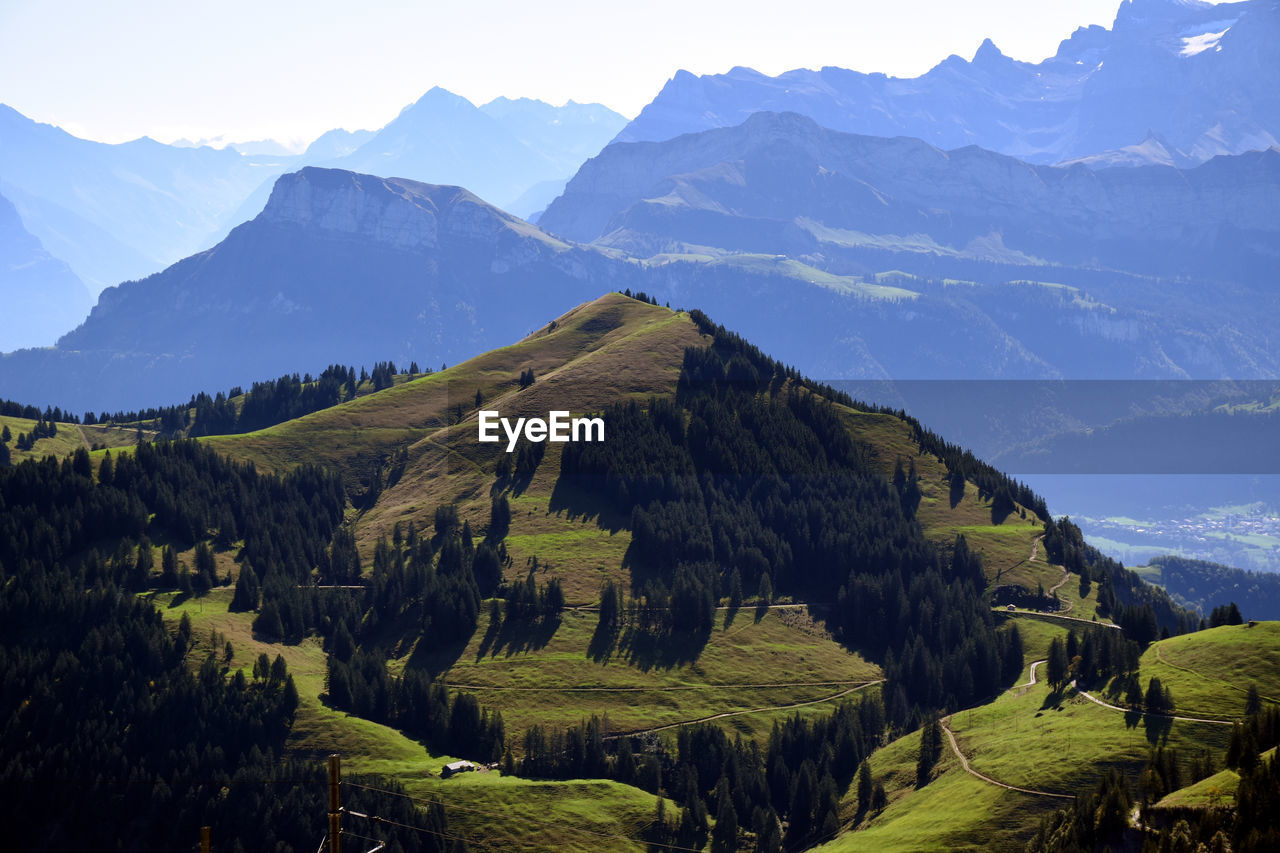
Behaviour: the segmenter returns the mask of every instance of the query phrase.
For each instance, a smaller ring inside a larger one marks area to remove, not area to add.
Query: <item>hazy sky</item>
[[[1120,0],[769,0],[612,2],[608,0],[456,0],[448,2],[306,0],[0,0],[0,100],[29,116],[95,139],[118,142],[145,134],[163,140],[224,136],[232,141],[267,137],[304,141],[332,127],[377,128],[435,84],[481,103],[499,95],[536,97],[559,105],[569,99],[601,102],[631,118],[678,68],[713,74],[741,64],[772,74],[796,67],[838,66],[905,76],[919,75],[952,52],[969,58],[987,35],[1007,54],[1027,61],[1047,57],[1077,26],[1112,22]]]

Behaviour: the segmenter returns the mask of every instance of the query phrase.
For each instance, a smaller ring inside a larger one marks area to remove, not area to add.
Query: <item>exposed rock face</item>
[[[740,124],[752,111],[792,111],[806,115],[827,128],[870,135],[918,137],[943,150],[975,145],[1038,163],[1054,163],[1139,145],[1152,130],[1199,163],[1219,154],[1267,148],[1280,141],[1280,63],[1275,62],[1275,46],[1280,39],[1280,1],[1260,0],[1215,5],[1177,0],[1123,0],[1113,28],[1084,27],[1062,42],[1055,56],[1037,64],[1013,61],[987,40],[970,62],[953,55],[919,78],[902,79],[829,67],[816,71],[800,69],[771,78],[745,67],[700,78],[681,70],[615,141],[663,141],[684,133]]]
[[[437,242],[437,220],[435,207],[427,197],[381,179],[342,171],[308,168],[282,178],[276,182],[267,205],[259,219],[263,224],[308,228],[387,245],[404,250],[435,248]]]
[[[838,251],[841,246],[878,236],[902,243],[909,237],[928,236],[939,248],[972,255],[981,245],[990,257],[1012,252],[1022,260],[1118,268],[1161,275],[1212,274],[1256,279],[1271,274],[1280,242],[1280,149],[1222,157],[1188,171],[1167,167],[1093,170],[1083,167],[1038,166],[973,147],[946,152],[915,139],[867,137],[831,131],[797,114],[755,113],[740,126],[687,135],[662,143],[613,144],[586,165],[539,220],[546,230],[582,242],[596,241],[646,254],[672,243],[791,254]]]

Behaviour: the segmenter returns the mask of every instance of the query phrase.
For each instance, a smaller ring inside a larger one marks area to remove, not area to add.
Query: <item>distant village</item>
[[[1085,518],[1079,520],[1088,537],[1108,540],[1096,544],[1130,565],[1142,563],[1155,554],[1176,553],[1186,557],[1221,563],[1246,570],[1280,572],[1280,510],[1260,504],[1241,512],[1183,517],[1165,520],[1140,522]]]

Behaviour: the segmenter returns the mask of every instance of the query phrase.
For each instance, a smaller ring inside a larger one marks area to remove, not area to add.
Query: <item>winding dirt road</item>
[[[940,725],[947,736],[953,751],[960,761],[965,771],[987,783],[1004,789],[1036,796],[1040,796],[1066,800],[1075,800],[1075,795],[1064,794],[1020,787],[1007,784],[994,779],[973,769],[959,747],[954,734],[949,727],[951,717],[949,716],[940,720]]]
[[[1229,726],[1233,725],[1235,721],[1227,720],[1184,716],[1134,710],[1113,705],[1101,700],[1077,686],[1073,679],[1071,686],[1076,690],[1077,694],[1100,706],[1122,713],[1139,713],[1145,716],[1156,717],[1178,721],[1194,722]]]
[[[1041,665],[1047,663],[1047,659],[1035,661],[1031,664],[1030,671],[1030,679],[1028,682],[1009,688],[1009,692],[1017,691],[1018,696],[1022,695],[1037,683],[1036,678],[1036,670]]]

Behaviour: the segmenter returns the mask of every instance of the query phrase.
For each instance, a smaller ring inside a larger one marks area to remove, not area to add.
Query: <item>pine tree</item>
[[[732,853],[737,850],[738,819],[730,792],[728,779],[723,774],[716,786],[715,794],[717,799],[716,823],[712,833],[711,850],[715,853]]]
[[[759,604],[766,607],[772,604],[773,594],[773,588],[769,574],[766,572],[761,575],[757,596]]]
[[[1050,643],[1046,665],[1046,679],[1054,690],[1059,690],[1065,684],[1068,674],[1068,660],[1065,646],[1060,638],[1056,637]]]
[[[859,816],[864,815],[870,807],[873,790],[873,782],[868,761],[862,760],[858,771],[857,792],[857,812]]]
[[[242,568],[236,584],[229,610],[242,612],[256,610],[259,604],[260,590],[258,578],[252,567],[246,563]]]
[[[1261,712],[1262,708],[1261,698],[1256,683],[1251,683],[1246,694],[1245,711],[1245,716],[1253,716]]]
[[[920,747],[917,764],[917,787],[922,787],[930,781],[933,768],[941,756],[942,752],[942,733],[940,723],[936,717],[931,717],[922,730]]]

